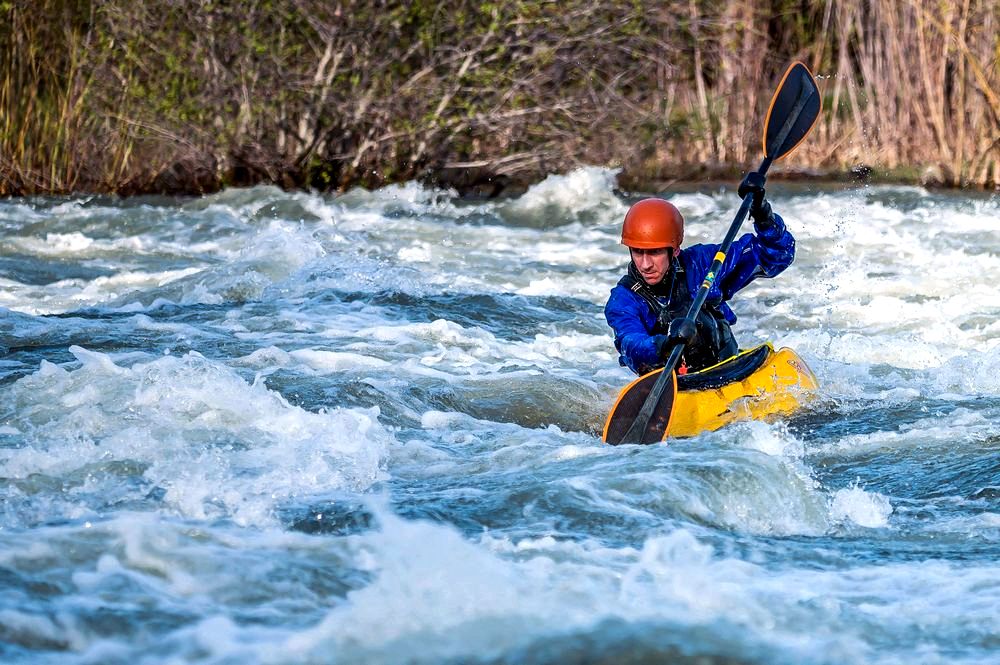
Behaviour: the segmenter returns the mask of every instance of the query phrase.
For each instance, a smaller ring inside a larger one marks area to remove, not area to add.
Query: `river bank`
[[[811,183],[821,186],[850,186],[859,184],[917,186],[936,190],[978,192],[1000,191],[1000,185],[993,187],[961,186],[948,183],[937,166],[885,169],[860,164],[846,170],[813,168],[794,164],[794,154],[787,163],[779,163],[770,169],[767,180],[771,183]],[[678,189],[684,190],[736,186],[749,169],[755,168],[758,162],[753,160],[744,165],[728,164],[693,165],[679,168],[673,163],[638,169],[607,167],[614,172],[618,188],[624,192],[663,193]],[[116,194],[128,196],[195,196],[217,193],[231,187],[251,187],[261,185],[273,185],[291,193],[298,191],[334,194],[338,192],[315,188],[301,182],[301,174],[287,173],[271,177],[255,176],[241,171],[237,177],[211,174],[205,169],[184,170],[184,165],[178,165],[145,189],[129,189],[123,192],[86,192],[92,194]],[[488,199],[520,196],[550,176],[533,173],[500,173],[476,165],[442,168],[421,174],[416,180],[427,186],[453,191],[464,199]],[[357,187],[375,189],[396,184],[385,180],[376,170],[370,177],[344,183],[340,189],[341,193]]]
[[[767,177],[770,184],[780,183],[784,186],[813,185],[820,189],[861,185],[882,185],[915,186],[933,190],[988,194],[995,191],[1000,191],[1000,187],[962,187],[948,184],[935,167],[916,168],[910,167],[888,170],[859,165],[849,170],[828,170],[780,165],[771,168]],[[704,190],[735,187],[748,170],[756,167],[756,162],[742,168],[732,165],[691,168],[674,172],[659,169],[637,172],[615,169],[617,186],[621,191],[640,193],[665,193],[676,190],[687,191],[700,188]],[[429,186],[451,189],[463,198],[478,199],[519,196],[541,181],[480,172],[464,174],[448,169],[425,177],[422,181]]]
[[[60,0],[14,0],[0,5],[0,196],[86,192],[195,194],[273,182],[286,190],[342,192],[359,185],[371,189],[417,180],[495,195],[589,163],[620,169],[625,186],[646,189],[657,182],[735,177],[758,160],[761,124],[778,79],[793,60],[806,64],[817,77],[824,108],[810,138],[789,163],[834,176],[865,168],[886,181],[992,188],[1000,185],[1000,83],[994,61],[999,35],[993,3],[973,1],[957,7],[928,0],[804,3],[788,0],[669,3],[652,8],[624,0],[602,3],[597,12],[590,1],[497,3],[420,1],[332,4],[323,0],[239,5],[188,0],[64,2]]]

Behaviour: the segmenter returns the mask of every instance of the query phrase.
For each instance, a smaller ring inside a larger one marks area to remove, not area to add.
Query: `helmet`
[[[669,247],[676,253],[683,240],[683,217],[674,205],[662,199],[656,198],[646,198],[632,205],[626,214],[622,228],[621,243],[631,248],[650,249]]]

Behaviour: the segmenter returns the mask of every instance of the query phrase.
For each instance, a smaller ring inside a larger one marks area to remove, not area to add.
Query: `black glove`
[[[661,360],[665,360],[674,346],[681,344],[686,346],[692,342],[697,334],[697,328],[695,322],[689,322],[685,317],[679,317],[674,319],[670,322],[667,335],[657,335],[655,338],[658,354]]]
[[[697,334],[697,327],[695,322],[691,321],[684,317],[680,317],[671,321],[667,334],[668,340],[672,345],[680,343],[687,345],[693,341]]]
[[[670,351],[670,347],[667,336],[662,334],[653,336],[653,342],[656,348],[657,358],[662,361],[665,361]]]
[[[758,172],[749,172],[738,187],[738,193],[741,199],[745,198],[747,194],[753,193],[753,197],[749,213],[756,223],[758,230],[763,230],[775,224],[770,204],[765,200],[765,187],[766,177]]]

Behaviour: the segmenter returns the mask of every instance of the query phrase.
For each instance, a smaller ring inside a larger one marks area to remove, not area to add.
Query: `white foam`
[[[171,299],[182,304],[218,304],[225,301],[244,302],[260,298],[265,288],[286,278],[299,268],[324,255],[325,251],[320,243],[299,226],[280,222],[273,222],[265,228],[253,235],[240,251],[237,259],[218,268],[208,268],[174,285],[167,293]]]
[[[869,433],[848,435],[816,446],[817,451],[836,455],[840,457],[865,455],[878,450],[937,448],[951,450],[960,445],[977,445],[995,434],[995,421],[982,413],[965,408],[957,408],[946,415],[932,419],[922,419],[913,423],[901,424],[897,428],[880,430]]]
[[[695,242],[720,242],[721,238],[715,238],[712,233],[718,234],[719,224],[718,219],[724,212],[728,215],[735,212],[739,205],[739,199],[735,195],[722,193],[713,195],[700,192],[680,193],[673,196],[667,197],[682,213],[685,219],[685,227],[686,243],[691,244]]]
[[[336,197],[257,188],[127,211],[74,202],[53,208],[1,205],[9,247],[47,262],[76,255],[116,266],[114,275],[41,284],[0,281],[0,301],[31,312],[61,312],[94,303],[147,314],[114,318],[115,325],[200,344],[228,332],[249,350],[237,359],[94,353],[74,346],[75,364],[43,363],[34,374],[4,385],[0,432],[20,447],[0,447],[0,465],[12,482],[2,506],[9,523],[72,522],[29,538],[2,529],[4,565],[75,571],[49,615],[3,614],[0,621],[44,639],[58,629],[83,661],[143,659],[147,645],[99,638],[72,614],[95,598],[189,607],[197,619],[168,635],[167,659],[219,661],[488,661],[537,640],[591,630],[606,620],[676,624],[678,632],[723,629],[738,661],[745,645],[789,662],[942,662],[990,653],[960,646],[990,644],[1000,595],[995,562],[971,557],[956,565],[934,559],[839,557],[835,539],[863,528],[891,530],[912,515],[892,497],[858,487],[823,487],[809,471],[809,459],[844,461],[886,451],[912,457],[953,452],[995,440],[1000,306],[997,201],[948,203],[922,189],[884,188],[772,198],[799,242],[796,262],[776,280],[759,280],[735,299],[738,338],[779,339],[801,352],[820,378],[822,405],[857,416],[863,433],[801,440],[779,423],[749,423],[662,447],[602,447],[590,433],[544,423],[495,422],[540,395],[556,395],[552,413],[582,406],[588,428],[631,375],[619,367],[600,309],[628,259],[617,238],[624,209],[609,171],[585,170],[550,178],[515,201],[468,203],[417,183]],[[405,521],[375,509],[379,527],[342,536],[292,534],[274,526],[274,512],[338,492],[366,493],[384,476],[389,456],[408,487],[433,487],[420,501],[486,496],[496,479],[515,501],[510,530],[500,520],[486,533],[461,534],[448,525]],[[579,317],[510,331],[491,324],[404,320],[410,303],[382,305],[381,293],[482,294],[580,298]],[[269,390],[266,375],[278,369],[321,387],[355,371],[390,399],[408,390],[397,441],[380,423],[374,408],[308,412]],[[998,521],[988,502],[961,495],[920,522],[926,537],[993,545]],[[688,217],[688,242],[719,242],[738,201],[728,192],[669,195]],[[84,317],[35,318],[7,313],[17,345],[58,345],[93,336]],[[156,309],[171,303],[237,303],[274,297],[277,307],[230,307],[202,329],[204,307],[183,323]],[[303,559],[356,585],[347,597],[321,591],[293,565]],[[421,391],[438,388],[468,400],[470,417],[449,399],[420,404]],[[119,501],[151,512],[133,524],[114,516]],[[578,529],[561,521],[580,506],[597,515]],[[242,589],[267,588],[249,621]],[[291,596],[327,619],[306,628]],[[108,466],[126,461],[129,483]],[[881,202],[899,194],[907,205]]]
[[[888,525],[888,518],[893,513],[893,508],[888,498],[878,493],[865,491],[858,486],[837,490],[833,496],[830,509],[831,517],[834,521],[849,521],[860,526],[871,528],[884,527]]]
[[[422,662],[458,657],[475,649],[479,658],[520,643],[552,607],[552,564],[544,558],[514,566],[469,543],[451,529],[420,522],[408,523],[383,515],[383,531],[371,537],[368,568],[377,574],[373,583],[348,595],[348,602],[332,611],[319,625],[291,638],[282,648],[294,658],[308,658],[333,651],[345,658],[379,659],[397,651],[401,640],[419,639],[423,644],[418,657]],[[566,626],[588,621],[585,608],[564,607],[560,612]],[[605,572],[605,582],[612,576]]]
[[[241,523],[269,523],[274,506],[293,497],[342,489],[364,490],[383,477],[390,435],[377,423],[377,409],[335,409],[313,413],[292,405],[260,382],[251,385],[225,366],[192,353],[182,357],[169,356],[127,367],[117,366],[107,355],[70,347],[82,367],[70,371],[44,361],[38,372],[15,383],[9,390],[17,410],[10,422],[28,436],[30,447],[0,450],[6,475],[21,479],[33,473],[65,475],[87,464],[127,459],[146,465],[145,480],[165,490],[164,501],[183,514],[201,519],[227,515]]]
[[[987,351],[971,351],[952,357],[931,375],[932,386],[937,391],[947,391],[962,395],[1000,395],[1000,357],[995,348]]]
[[[738,436],[741,446],[773,456],[790,459],[800,459],[804,453],[804,444],[789,432],[787,426],[780,421],[773,424],[761,421],[746,421],[733,425],[740,430]]]
[[[267,286],[286,277],[299,268],[325,254],[321,243],[299,225],[274,220],[261,229],[243,228],[227,240],[196,243],[174,241],[170,238],[171,228],[160,229],[161,237],[148,233],[107,240],[96,240],[79,232],[46,234],[44,241],[27,238],[14,240],[21,251],[45,257],[103,258],[129,267],[146,255],[152,262],[167,254],[185,257],[192,265],[182,268],[159,270],[123,267],[112,275],[101,275],[92,279],[66,279],[40,287],[13,283],[0,297],[11,309],[37,314],[49,314],[105,303],[121,307],[132,306],[138,293],[185,304],[217,304],[229,300],[240,302],[258,298]],[[213,255],[227,261],[220,266],[209,266],[204,259]]]
[[[460,422],[467,417],[462,414],[452,412],[428,411],[421,416],[421,427],[428,429],[432,429],[449,428]]]
[[[742,626],[774,650],[796,653],[803,661],[832,655],[856,659],[866,649],[844,615],[857,611],[854,590],[838,587],[836,574],[802,571],[773,571],[742,561],[722,557],[685,529],[648,537],[639,549],[602,547],[586,540],[580,543],[549,538],[526,539],[516,543],[484,537],[487,549],[464,540],[449,527],[421,522],[403,523],[381,515],[382,530],[365,538],[356,562],[375,576],[370,585],[352,592],[316,626],[289,636],[282,644],[266,647],[267,659],[311,660],[333,652],[346,661],[383,661],[405,653],[411,662],[493,658],[552,634],[591,630],[605,620],[669,622],[692,627],[722,621]],[[810,621],[837,632],[837,640],[801,639],[801,622]],[[824,606],[810,600],[824,594],[833,598]],[[920,620],[907,612],[900,622]]]
[[[603,222],[614,223],[621,219],[626,209],[624,205],[614,194],[618,170],[595,167],[581,167],[563,175],[557,174],[549,175],[541,182],[531,186],[525,194],[500,206],[500,214],[507,218],[533,220],[535,226],[542,228],[562,225],[582,217],[599,219]]]
[[[0,301],[12,310],[37,315],[60,313],[109,301],[128,293],[162,286],[200,272],[198,267],[157,272],[149,272],[125,270],[112,276],[100,276],[88,281],[80,279],[61,280],[41,287],[8,282],[4,291],[0,293]]]
[[[289,353],[275,346],[271,346],[264,348],[258,349],[248,355],[232,360],[233,364],[240,366],[252,367],[260,369],[275,369],[289,365],[293,361]]]
[[[301,349],[289,353],[290,357],[302,363],[314,371],[324,374],[344,371],[384,369],[392,364],[382,359],[359,354],[310,349]]]

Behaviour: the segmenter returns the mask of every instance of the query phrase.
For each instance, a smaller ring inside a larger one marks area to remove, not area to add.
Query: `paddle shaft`
[[[622,439],[621,443],[655,443],[642,440],[651,419],[658,406],[665,389],[671,383],[670,376],[678,365],[684,349],[684,344],[678,344],[673,347],[664,367],[653,386],[642,407]],[[696,320],[730,248],[749,211],[753,201],[753,193],[751,192],[744,197],[735,217],[704,279],[694,300],[689,308],[685,318],[692,323]],[[772,162],[771,158],[765,157],[757,171],[762,175],[766,174]]]

